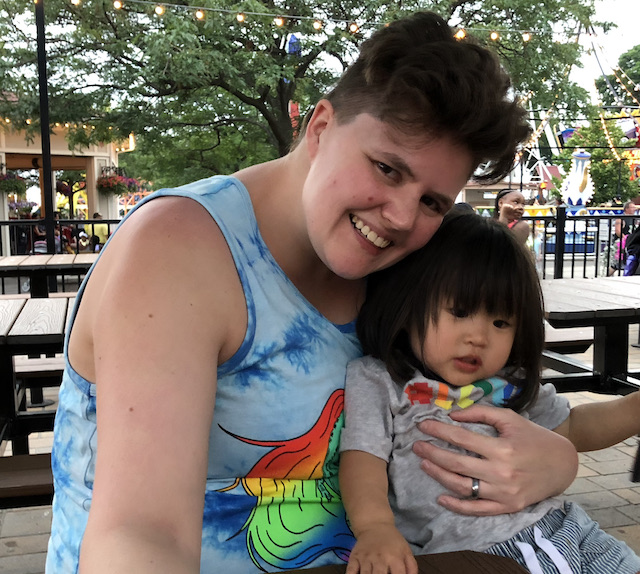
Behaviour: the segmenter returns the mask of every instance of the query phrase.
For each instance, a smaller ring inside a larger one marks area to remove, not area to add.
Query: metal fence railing
[[[538,271],[542,279],[579,277],[583,278],[607,276],[611,273],[622,275],[624,252],[614,234],[615,221],[620,218],[620,214],[592,215],[573,215],[563,206],[558,206],[551,215],[525,215],[524,219],[530,223],[532,233],[528,244],[535,258]],[[120,220],[72,220],[68,219],[55,221],[55,248],[57,253],[74,253],[91,252],[99,250]],[[44,230],[44,220],[18,219],[0,222],[0,256],[17,255],[47,252]],[[640,215],[637,220],[628,218],[632,230],[640,224]],[[6,293],[4,281],[0,285],[0,292]]]
[[[585,278],[606,276],[610,274],[621,274],[624,266],[624,250],[620,248],[620,242],[614,232],[616,219],[620,219],[620,215],[578,215],[568,214],[565,206],[559,206],[553,216],[525,216],[532,226],[532,235],[530,246],[536,258],[536,264],[541,278]],[[628,218],[632,232],[640,223],[640,219]]]

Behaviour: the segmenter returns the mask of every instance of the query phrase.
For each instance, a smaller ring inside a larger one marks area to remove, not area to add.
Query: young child
[[[448,491],[424,472],[411,446],[422,433],[418,423],[434,419],[465,426],[495,437],[494,427],[460,422],[462,409],[480,403],[504,406],[570,439],[579,451],[602,449],[640,432],[640,393],[634,393],[616,400],[570,408],[567,399],[556,394],[553,385],[540,385],[539,376],[544,339],[542,294],[532,259],[505,225],[473,214],[450,215],[428,244],[391,269],[373,274],[368,281],[366,301],[359,315],[357,329],[366,356],[349,363],[346,382],[345,423],[341,440],[340,484],[347,515],[357,540],[346,573],[373,572],[400,574],[419,572],[413,555],[467,549],[511,557],[534,573],[635,573],[640,571],[640,559],[625,545],[599,529],[580,507],[552,497],[517,513],[482,517],[457,515],[439,505],[437,499]],[[494,487],[484,480],[486,462],[479,447],[477,473],[468,478],[470,498],[480,498]]]

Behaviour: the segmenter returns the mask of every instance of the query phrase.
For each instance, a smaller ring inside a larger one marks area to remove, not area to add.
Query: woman
[[[509,227],[521,243],[525,244],[531,232],[529,224],[525,221],[521,219],[524,214],[525,199],[523,195],[520,191],[511,189],[503,189],[497,195],[495,201],[494,217]]]
[[[365,295],[365,276],[393,264],[429,241],[459,191],[481,162],[490,162],[481,180],[501,179],[511,168],[516,147],[529,133],[522,110],[506,97],[510,83],[492,54],[472,44],[456,42],[445,22],[433,14],[419,13],[381,30],[363,45],[359,57],[328,96],[317,104],[293,150],[284,158],[156,194],[137,206],[110,238],[80,292],[66,350],[68,361],[61,390],[52,454],[56,491],[46,572],[124,572],[224,572],[228,574],[284,570],[346,561],[354,540],[345,518],[337,484],[337,445],[341,427],[346,363],[361,354],[353,322]],[[486,459],[482,460],[483,500],[468,501],[468,474],[476,471],[481,459],[453,454],[419,442],[414,446],[426,471],[452,492],[442,503],[459,513],[486,514],[513,510],[568,487],[578,469],[576,451],[565,441],[493,409],[476,409],[469,416],[496,426],[503,438],[489,438],[429,423],[423,430],[442,439],[463,444]],[[134,354],[127,351],[128,340],[145,342]]]

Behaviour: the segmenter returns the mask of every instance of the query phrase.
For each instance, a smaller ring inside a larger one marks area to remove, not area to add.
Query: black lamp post
[[[45,43],[44,6],[44,0],[35,0],[35,6],[37,41],[37,52],[39,87],[41,136],[42,148],[42,164],[43,176],[42,180],[44,199],[45,222],[47,251],[55,254],[53,193],[52,178],[52,171],[50,141],[50,132],[49,111]]]

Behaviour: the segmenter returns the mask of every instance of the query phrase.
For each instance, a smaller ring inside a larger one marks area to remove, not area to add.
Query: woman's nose
[[[390,224],[394,229],[406,231],[413,228],[419,214],[420,202],[408,193],[403,193],[401,190],[389,197],[382,207],[382,215]]]

